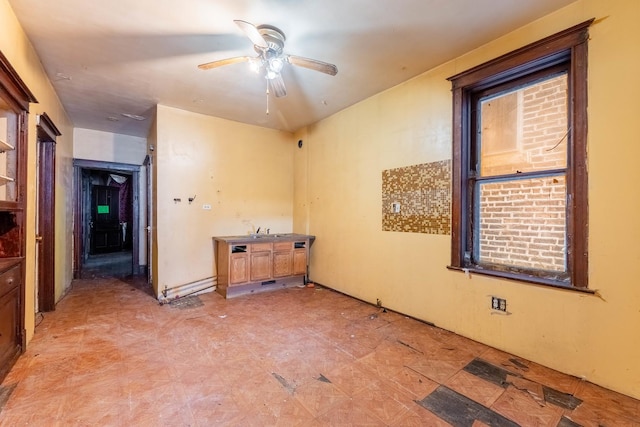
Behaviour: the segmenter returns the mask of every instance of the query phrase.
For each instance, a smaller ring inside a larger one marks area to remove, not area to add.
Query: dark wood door
[[[37,210],[36,214],[37,228],[37,289],[38,311],[46,312],[55,310],[55,169],[56,137],[62,135],[56,127],[46,113],[38,116],[37,136],[38,140],[37,185]]]
[[[113,252],[122,250],[122,229],[119,220],[119,189],[114,187],[96,185],[92,187],[92,200],[91,209],[92,213],[91,228],[91,254]]]

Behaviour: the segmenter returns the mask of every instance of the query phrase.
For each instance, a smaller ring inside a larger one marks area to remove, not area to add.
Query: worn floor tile
[[[184,303],[159,305],[142,279],[101,277],[90,280],[77,280],[53,312],[42,315],[29,346],[0,386],[0,426],[103,426],[311,426],[345,425],[362,426],[452,426],[459,427],[551,425],[560,427],[591,426],[640,426],[640,407],[638,401],[396,313],[389,312],[322,287],[287,289],[226,300],[216,293],[203,294]]]

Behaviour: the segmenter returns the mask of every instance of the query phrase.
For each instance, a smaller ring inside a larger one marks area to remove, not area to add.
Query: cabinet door
[[[0,368],[4,369],[8,368],[7,364],[14,359],[16,355],[20,350],[20,343],[17,334],[18,329],[19,287],[16,287],[1,297],[0,298]]]
[[[237,254],[231,254],[229,263],[230,261],[229,284],[231,285],[243,283],[248,281],[249,277],[248,276],[249,269],[248,256],[246,253],[239,253]]]
[[[283,277],[292,275],[292,253],[290,250],[286,252],[274,252],[273,257],[273,277]]]
[[[250,277],[251,281],[256,281],[267,280],[271,278],[272,253],[267,251],[263,252],[251,252]]]
[[[299,250],[294,250],[293,255],[293,275],[301,275],[306,274],[307,270],[307,258],[306,249]]]

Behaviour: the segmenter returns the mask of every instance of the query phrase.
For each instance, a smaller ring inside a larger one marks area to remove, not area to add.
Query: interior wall
[[[36,145],[36,115],[46,113],[63,135],[56,138],[56,179],[55,218],[56,222],[55,263],[56,274],[55,281],[56,301],[62,296],[72,281],[72,256],[71,252],[73,235],[72,213],[73,207],[72,189],[73,185],[73,132],[72,125],[43,69],[38,57],[22,29],[7,0],[0,0],[0,49],[39,102],[30,106],[28,129],[26,215],[25,234],[27,239],[25,260],[26,270],[25,326],[28,341],[32,338],[35,326],[35,261],[36,257],[35,234],[36,214],[35,210],[36,196],[36,162],[37,156]]]
[[[640,2],[582,0],[387,91],[374,96],[299,132],[306,144],[294,155],[296,176],[294,225],[318,237],[311,251],[310,279],[372,303],[380,299],[384,306],[558,370],[640,399],[640,336],[636,333],[640,320],[640,288],[633,268],[640,259],[635,247],[640,238],[640,227],[636,219],[640,204],[636,184],[640,179],[640,170],[635,164],[640,152],[635,124],[640,113],[637,79],[640,57],[636,52],[640,37],[636,29],[640,11]],[[598,293],[594,295],[447,270],[450,259],[450,235],[382,231],[381,180],[382,170],[451,159],[452,109],[451,85],[446,78],[505,53],[594,17],[589,44],[589,287]],[[506,298],[509,315],[497,315],[490,310],[490,295]]]
[[[258,127],[159,105],[157,115],[154,175],[155,194],[154,229],[156,235],[157,277],[154,281],[159,291],[215,276],[212,236],[242,235],[269,228],[272,233],[292,232],[293,204],[293,147],[296,142],[290,133]],[[202,205],[209,205],[211,210],[204,209]],[[195,198],[190,204],[188,198]]]
[[[79,159],[94,160],[109,162],[141,165],[145,158],[147,151],[147,143],[146,138],[132,136],[81,128],[74,128],[74,157]]]
[[[131,136],[81,128],[74,128],[74,139],[73,150],[74,158],[79,159],[136,165],[140,165],[139,184],[139,193],[140,221],[138,229],[139,241],[139,265],[143,266],[147,264],[146,211],[145,207],[146,199],[146,169],[143,165],[147,152],[147,142],[146,138]]]

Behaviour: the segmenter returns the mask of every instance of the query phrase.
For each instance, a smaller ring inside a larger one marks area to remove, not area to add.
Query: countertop
[[[275,233],[271,234],[258,234],[230,236],[214,236],[212,240],[224,242],[230,244],[239,244],[262,243],[285,241],[298,241],[309,240],[311,244],[315,240],[315,236],[295,233]]]

